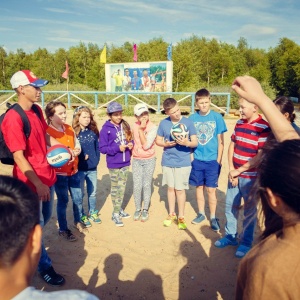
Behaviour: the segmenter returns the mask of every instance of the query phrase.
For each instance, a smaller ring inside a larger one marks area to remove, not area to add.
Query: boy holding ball
[[[172,98],[167,98],[163,103],[163,107],[165,112],[168,117],[160,122],[157,133],[156,144],[164,148],[162,159],[163,176],[162,185],[168,184],[168,198],[169,214],[162,224],[167,227],[177,220],[175,209],[176,197],[178,204],[178,228],[183,230],[187,228],[184,216],[186,197],[185,191],[189,186],[188,182],[191,169],[191,160],[190,156],[191,148],[196,147],[198,143],[195,128],[193,122],[187,118],[181,116],[181,112],[176,100]],[[184,124],[189,132],[189,136],[182,138],[178,138],[174,141],[171,135],[171,130],[172,126],[179,123]]]

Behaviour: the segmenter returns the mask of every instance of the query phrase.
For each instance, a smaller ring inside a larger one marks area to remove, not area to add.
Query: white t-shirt
[[[66,290],[51,292],[47,292],[35,289],[34,287],[27,287],[27,288],[13,298],[11,299],[14,300],[49,300],[53,299],[58,300],[99,300],[99,298],[85,291],[77,290]]]

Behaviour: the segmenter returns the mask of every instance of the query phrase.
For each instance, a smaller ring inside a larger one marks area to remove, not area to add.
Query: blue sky
[[[120,46],[126,42],[135,43],[146,42],[153,38],[162,37],[166,42],[175,44],[181,40],[186,39],[194,34],[200,37],[215,38],[220,41],[236,45],[239,37],[245,37],[250,47],[267,49],[271,47],[276,47],[280,38],[286,37],[300,44],[300,2],[296,0],[248,0],[244,1],[232,0],[155,0],[149,1],[121,0],[2,0],[0,4],[0,45],[8,51],[15,51],[21,48],[28,54],[39,48],[45,48],[52,52],[60,48],[68,49],[72,46],[78,46],[80,42],[98,44],[101,49],[105,43]]]

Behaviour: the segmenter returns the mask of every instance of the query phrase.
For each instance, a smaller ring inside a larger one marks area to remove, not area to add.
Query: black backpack
[[[0,159],[2,164],[13,165],[14,165],[14,162],[13,155],[8,148],[4,140],[3,134],[1,126],[6,114],[9,110],[13,109],[21,116],[23,124],[23,129],[27,140],[30,135],[31,130],[30,123],[26,114],[22,108],[18,103],[17,103],[10,106],[9,107],[0,117]],[[41,119],[40,111],[39,111],[38,107],[34,104],[33,104],[32,108],[39,118]]]

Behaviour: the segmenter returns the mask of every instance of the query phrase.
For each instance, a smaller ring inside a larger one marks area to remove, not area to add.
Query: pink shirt
[[[134,159],[149,159],[155,157],[155,141],[157,129],[157,126],[150,121],[149,120],[144,131],[145,136],[147,141],[144,146],[142,145],[139,134],[139,123],[138,121],[133,125],[134,145],[132,153]]]

